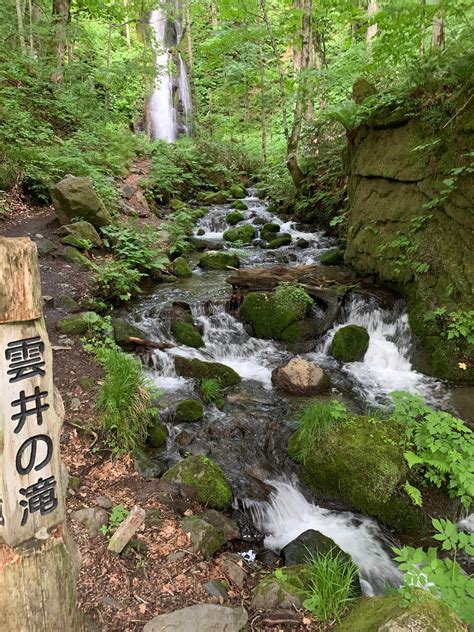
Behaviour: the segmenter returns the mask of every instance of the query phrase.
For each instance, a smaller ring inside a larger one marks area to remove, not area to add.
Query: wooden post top
[[[0,323],[18,322],[34,320],[42,317],[42,303],[41,286],[37,256],[36,244],[28,238],[10,238],[0,237]]]

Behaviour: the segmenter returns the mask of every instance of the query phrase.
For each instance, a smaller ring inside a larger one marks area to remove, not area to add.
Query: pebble
[[[112,507],[112,503],[109,498],[106,497],[101,495],[97,497],[95,501],[97,506],[102,508],[105,509],[111,509]]]

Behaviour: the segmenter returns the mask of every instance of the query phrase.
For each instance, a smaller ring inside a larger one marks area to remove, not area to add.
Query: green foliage
[[[108,525],[104,525],[99,529],[104,536],[108,536],[110,533],[115,531],[120,525],[128,516],[130,512],[123,504],[118,504],[113,507],[110,515]]]
[[[95,356],[105,370],[105,379],[101,387],[97,403],[97,408],[100,414],[101,427],[108,445],[116,455],[132,452],[144,445],[151,416],[154,412],[151,401],[151,392],[144,378],[140,363],[136,358],[115,348],[100,347],[95,349]]]
[[[156,247],[157,239],[156,231],[150,226],[138,227],[133,221],[126,222],[120,222],[102,228],[101,231],[104,236],[103,240],[105,245],[110,248],[116,258],[126,263],[130,268],[134,268],[144,273],[152,271],[163,271],[168,263],[168,259],[163,253],[161,249]]]
[[[383,256],[387,251],[391,251],[396,254],[395,269],[396,273],[401,273],[407,270],[411,270],[416,276],[430,271],[430,265],[426,262],[420,261],[415,258],[419,250],[422,243],[421,237],[417,234],[423,227],[425,223],[432,219],[433,215],[422,215],[412,218],[407,233],[397,232],[397,238],[385,244],[379,246],[379,251]]]
[[[329,401],[316,401],[303,406],[298,415],[298,439],[297,456],[298,460],[304,464],[308,459],[313,451],[317,448],[317,441],[323,435],[329,432],[335,426],[348,420],[348,412],[346,406],[341,402],[337,400]]]
[[[396,392],[391,394],[395,406],[392,417],[404,424],[407,448],[404,455],[409,467],[421,476],[424,481],[440,487],[446,486],[451,498],[459,497],[466,510],[470,506],[474,493],[474,437],[472,431],[460,420],[445,412],[432,410],[424,401],[422,397],[403,392]],[[414,501],[421,500],[414,490],[409,488],[407,492]]]
[[[107,302],[113,302],[116,300],[127,301],[131,298],[132,294],[140,292],[139,282],[146,275],[131,266],[130,264],[112,259],[105,259],[100,265],[94,264],[94,276],[95,294]]]
[[[296,305],[300,307],[303,313],[305,313],[311,308],[315,301],[308,295],[304,289],[295,284],[288,282],[283,282],[279,283],[274,293],[276,305],[281,308],[288,308]]]
[[[200,383],[199,390],[203,401],[207,404],[212,403],[221,398],[221,383],[220,379],[216,378],[204,378]]]
[[[466,623],[474,624],[474,578],[464,573],[457,559],[458,554],[463,551],[470,556],[474,555],[474,533],[468,534],[458,530],[454,524],[448,520],[439,520],[435,519],[431,522],[436,531],[434,539],[442,543],[441,550],[452,552],[452,557],[439,557],[437,547],[430,547],[427,552],[420,548],[415,548],[408,546],[393,549],[396,555],[395,559],[399,564],[400,570],[404,572],[404,584],[399,590],[402,597],[401,606],[408,607],[417,597],[417,589],[422,588],[428,591],[451,607]]]
[[[309,594],[303,603],[304,607],[310,611],[318,621],[327,622],[333,622],[340,619],[346,610],[355,600],[357,596],[356,588],[357,576],[357,568],[353,562],[340,552],[335,553],[333,549],[325,553],[314,556],[307,565],[309,573]]]

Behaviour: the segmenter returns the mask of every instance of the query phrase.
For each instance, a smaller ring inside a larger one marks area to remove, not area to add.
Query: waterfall
[[[181,134],[190,135],[190,125],[192,110],[192,102],[186,65],[181,55],[176,49],[182,38],[183,33],[180,18],[171,16],[167,13],[165,3],[161,3],[150,15],[150,24],[156,37],[153,44],[156,60],[156,76],[155,87],[150,100],[150,111],[151,133],[152,137],[162,139],[170,143],[175,142]],[[174,15],[179,15],[179,1],[173,2]],[[173,63],[177,70],[177,75],[171,70]]]

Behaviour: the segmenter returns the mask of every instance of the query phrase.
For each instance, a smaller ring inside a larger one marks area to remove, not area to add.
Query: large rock
[[[216,251],[211,251],[202,255],[199,260],[199,266],[204,269],[209,270],[225,270],[229,268],[239,268],[240,264],[240,261],[238,257],[235,253]]]
[[[198,498],[199,502],[212,508],[221,509],[227,508],[232,503],[232,490],[222,470],[217,464],[207,457],[203,455],[195,455],[197,456],[188,457],[171,468],[163,475],[162,480],[175,483],[185,484],[194,487],[197,491]]]
[[[223,529],[217,527],[206,521],[194,516],[190,516],[181,523],[182,530],[189,534],[192,546],[194,552],[199,553],[207,560],[211,559],[218,550],[223,546],[226,541],[225,535]]]
[[[292,324],[304,318],[307,309],[304,305],[297,302],[290,302],[280,301],[276,298],[274,293],[260,292],[250,292],[245,298],[240,308],[239,313],[240,317],[251,324],[256,337],[270,339],[280,339],[284,330]]]
[[[212,192],[200,194],[198,198],[201,203],[205,205],[216,205],[225,204],[229,200],[230,196],[229,192],[223,191],[217,192]]]
[[[192,378],[201,380],[207,378],[215,378],[220,380],[220,383],[223,388],[236,385],[242,381],[240,377],[231,367],[218,363],[210,362],[206,362],[196,359],[187,358],[180,356],[175,356],[175,367],[178,374],[183,377]]]
[[[179,403],[176,408],[175,414],[177,422],[196,422],[202,420],[204,413],[204,408],[202,402],[198,400],[191,399],[187,400],[184,400]]]
[[[447,604],[435,598],[427,591],[420,590],[408,607],[401,607],[400,603],[401,599],[400,595],[380,596],[362,599],[333,631],[337,632],[467,632],[468,626],[463,623]]]
[[[94,227],[99,228],[112,223],[112,218],[94,189],[91,178],[69,176],[59,182],[51,187],[50,192],[57,216],[61,224],[70,224],[74,218],[81,218],[91,223]]]
[[[172,331],[177,341],[181,344],[195,348],[199,348],[205,345],[203,338],[195,325],[190,322],[185,322],[177,321],[172,323]]]
[[[209,604],[199,604],[156,617],[144,626],[143,632],[238,632],[244,629],[248,620],[248,616],[246,610],[241,606],[235,607],[231,607]]]
[[[330,354],[337,360],[344,362],[349,362],[362,361],[369,346],[370,338],[368,333],[365,328],[357,325],[348,325],[337,330],[333,338],[330,349]]]
[[[224,232],[223,236],[226,241],[232,242],[239,242],[246,245],[250,244],[256,235],[257,231],[253,225],[247,224],[242,225],[234,227],[229,229]]]
[[[291,243],[292,239],[291,235],[287,233],[278,233],[275,238],[268,242],[266,247],[269,249],[277,249],[281,247],[289,245]]]
[[[321,256],[320,263],[323,265],[342,265],[344,262],[344,250],[340,248],[336,248],[326,252]]]
[[[329,379],[321,367],[300,357],[292,358],[286,365],[275,368],[272,372],[271,380],[277,389],[290,393],[300,395],[308,395],[318,393],[328,389],[330,385]]]
[[[89,329],[89,318],[93,317],[95,316],[94,312],[84,312],[86,313],[74,314],[66,316],[58,321],[56,327],[61,333],[69,335],[84,335]]]
[[[133,337],[143,339],[147,338],[146,332],[126,321],[121,319],[114,319],[112,322],[114,339],[118,345],[125,349],[133,348],[134,344],[129,342],[129,338]]]
[[[179,278],[184,278],[192,276],[192,271],[187,261],[184,257],[179,257],[173,261],[171,268],[173,275]]]
[[[281,568],[280,579],[272,574],[260,581],[253,592],[252,609],[259,610],[290,609],[301,608],[304,600],[307,596],[310,580],[310,576],[306,566],[300,565],[301,566],[285,567]]]
[[[336,556],[338,553],[348,560],[351,559],[349,555],[343,552],[340,548],[332,539],[313,529],[309,529],[301,534],[296,538],[285,546],[281,551],[285,566],[293,566],[308,563],[312,558],[318,554],[325,554],[332,550]]]
[[[72,246],[66,246],[63,251],[62,256],[67,262],[75,265],[79,266],[80,269],[85,271],[93,268],[93,262],[76,248]]]
[[[98,232],[90,222],[84,221],[78,221],[70,224],[63,225],[59,231],[62,236],[71,236],[79,240],[91,242],[95,247],[102,247],[102,240]]]
[[[232,197],[236,199],[242,199],[246,197],[246,190],[244,186],[240,184],[235,184],[230,187],[229,191]]]
[[[245,219],[245,215],[241,212],[238,210],[236,210],[231,212],[226,215],[226,221],[232,226],[236,225],[237,224]]]

